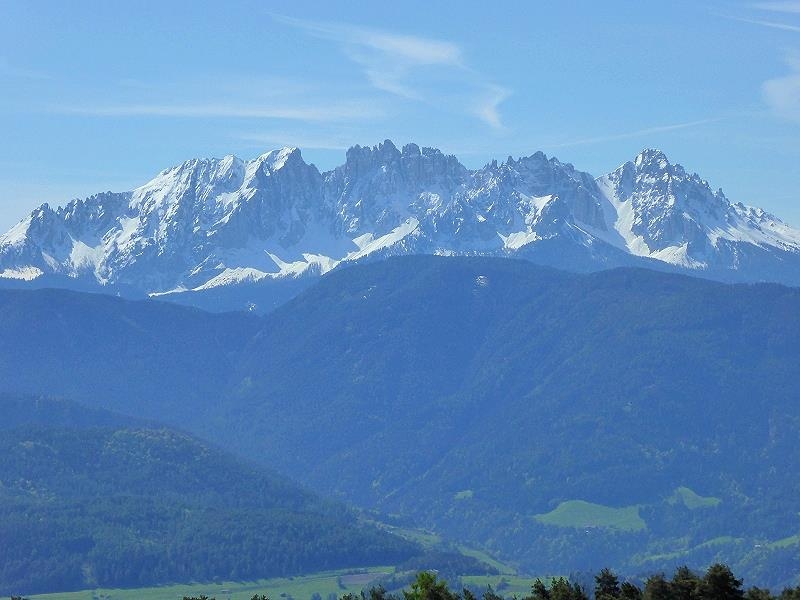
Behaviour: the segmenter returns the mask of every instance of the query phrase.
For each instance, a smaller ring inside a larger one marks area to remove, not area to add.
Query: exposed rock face
[[[194,159],[165,171],[133,192],[99,194],[54,210],[44,204],[0,238],[0,278],[32,281],[45,276],[60,276],[66,280],[155,294],[205,290],[239,284],[267,283],[322,274],[342,263],[397,254],[417,253],[516,256],[571,269],[592,270],[622,265],[640,265],[690,270],[706,277],[737,281],[772,281],[800,285],[800,233],[762,210],[732,203],[698,176],[670,163],[660,151],[648,150],[599,179],[539,152],[527,157],[490,163],[474,172],[438,150],[409,144],[399,150],[389,140],[372,148],[356,146],[348,150],[345,164],[324,174],[305,162],[297,148],[282,148],[246,162],[230,155],[220,159]]]

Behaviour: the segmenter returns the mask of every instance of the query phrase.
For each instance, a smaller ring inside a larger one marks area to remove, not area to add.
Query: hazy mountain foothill
[[[773,283],[729,284],[637,267],[576,273],[505,258],[414,255],[337,268],[264,317],[245,311],[216,314],[153,299],[134,301],[101,294],[52,289],[0,290],[0,377],[5,390],[2,485],[6,524],[23,550],[9,551],[2,566],[4,588],[68,589],[104,582],[127,586],[215,576],[303,572],[319,567],[396,564],[420,554],[420,547],[369,525],[375,520],[432,531],[453,542],[482,549],[531,575],[586,573],[608,566],[641,578],[685,564],[701,569],[723,561],[751,583],[775,588],[797,584],[800,520],[796,509],[800,381],[800,290]],[[68,557],[57,571],[39,548],[54,536],[53,556]],[[115,525],[110,516],[123,506],[131,524]],[[45,398],[67,398],[87,408],[80,408]],[[363,523],[344,504],[366,512]],[[222,538],[249,550],[234,553]],[[182,559],[162,564],[163,552]],[[55,579],[42,580],[38,565]]]

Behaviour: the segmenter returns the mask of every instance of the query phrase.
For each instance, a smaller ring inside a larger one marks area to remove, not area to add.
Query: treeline
[[[713,564],[702,576],[685,567],[678,567],[670,580],[663,574],[657,574],[647,579],[642,586],[630,581],[621,581],[613,571],[604,568],[595,578],[593,589],[587,590],[584,586],[563,577],[555,578],[548,583],[537,578],[532,584],[530,594],[520,598],[514,596],[515,600],[613,600],[800,600],[800,586],[786,589],[776,595],[768,590],[755,587],[744,590],[742,579],[736,578],[730,568],[723,564]],[[397,594],[389,594],[382,588],[373,588],[365,593],[344,595],[340,600],[478,600],[476,593],[466,587],[459,592],[450,589],[446,581],[439,579],[433,572],[421,572],[409,589]],[[501,600],[502,596],[489,587],[481,596],[482,600]]]
[[[515,600],[800,600],[800,586],[787,588],[777,594],[758,587],[744,588],[742,579],[736,578],[730,568],[723,564],[713,564],[702,576],[686,567],[677,568],[670,580],[663,574],[652,575],[641,586],[631,581],[621,581],[611,569],[603,569],[594,579],[594,587],[590,590],[563,577],[555,578],[546,583],[538,578],[532,584],[530,593],[522,598],[514,595]],[[504,600],[504,597],[489,587],[480,595],[465,587],[461,591],[451,590],[446,580],[440,578],[432,571],[419,572],[409,589],[396,593],[389,593],[383,586],[373,587],[367,591],[343,594],[339,600],[480,600]],[[193,597],[185,596],[182,600],[216,600],[205,596]],[[255,594],[250,600],[269,600],[268,596]]]
[[[408,559],[417,548],[402,539],[385,535],[373,528],[316,513],[250,509],[228,510],[174,503],[169,500],[132,498],[97,498],[91,507],[83,503],[63,504],[24,501],[0,503],[0,593],[25,590],[31,593],[77,590],[89,587],[144,587],[175,581],[245,580],[263,577],[280,577],[342,568],[355,564],[392,564]]]

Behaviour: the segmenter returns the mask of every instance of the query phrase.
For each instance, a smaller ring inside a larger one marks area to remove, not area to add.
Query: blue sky
[[[800,227],[800,1],[744,2],[505,2],[498,0],[444,4],[418,1],[349,3],[315,2],[53,2],[0,0],[0,229],[6,229],[42,201],[57,204],[103,190],[125,191],[143,183],[162,169],[192,157],[236,154],[247,159],[284,144],[301,147],[306,160],[325,170],[343,162],[346,147],[392,139],[399,145],[411,141],[455,154],[469,167],[541,150],[599,176],[648,147],[657,147],[725,192],[731,200],[764,207]]]

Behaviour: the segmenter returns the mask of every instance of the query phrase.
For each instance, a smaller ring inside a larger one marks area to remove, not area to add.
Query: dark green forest
[[[41,399],[0,397],[0,408],[16,426],[0,433],[0,594],[22,589],[30,593],[83,589],[96,586],[136,587],[182,581],[208,581],[215,578],[240,579],[292,575],[356,565],[397,564],[421,552],[416,545],[358,521],[356,514],[337,502],[324,500],[275,473],[235,457],[186,434],[166,428],[147,428],[122,425],[126,419],[101,412],[88,412],[68,403]],[[51,422],[60,418],[72,424],[69,428],[19,423],[49,414]]]

